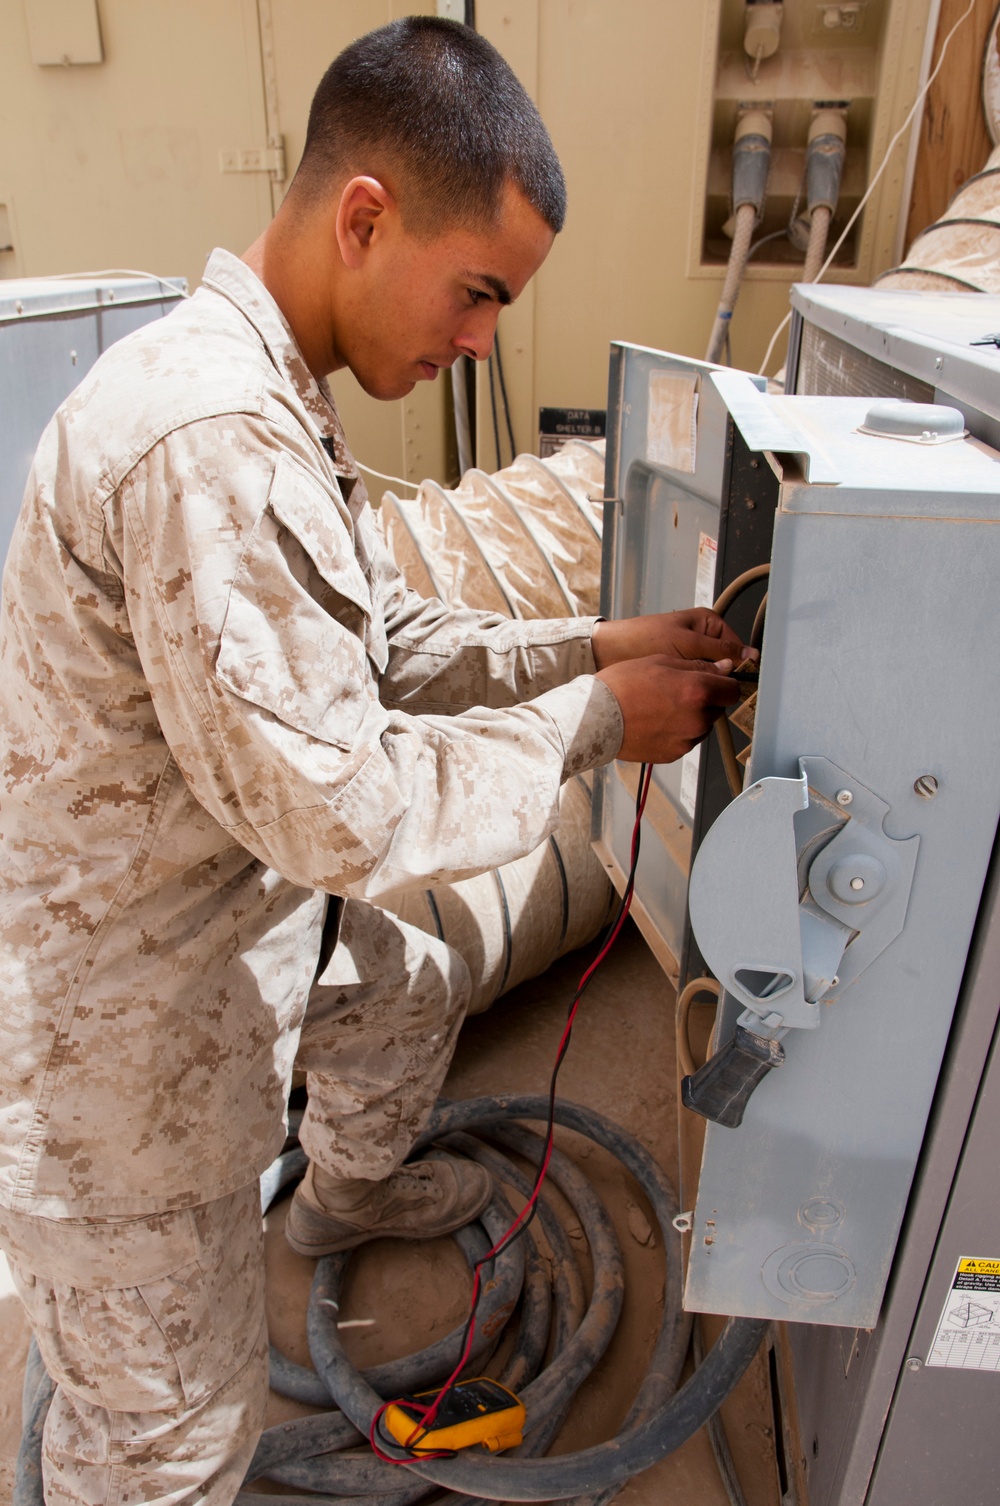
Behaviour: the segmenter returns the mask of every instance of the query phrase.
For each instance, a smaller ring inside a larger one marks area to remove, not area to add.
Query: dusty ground
[[[587,993],[560,1080],[560,1094],[599,1109],[637,1136],[674,1175],[677,1150],[673,994],[639,934],[628,930]],[[596,1147],[581,1163],[613,1215],[621,1239],[626,1269],[626,1300],[620,1325],[606,1356],[584,1387],[556,1448],[560,1453],[611,1437],[629,1406],[642,1375],[659,1320],[663,1269],[659,1239],[649,1236],[640,1194]],[[421,1347],[465,1317],[469,1284],[464,1262],[448,1240],[425,1246],[380,1243],[354,1263],[341,1316],[361,1323],[349,1335],[356,1359],[364,1365]],[[508,1090],[544,1092],[565,1013],[586,955],[577,953],[467,1025],[445,1091],[454,1098]],[[779,1498],[771,1432],[772,1414],[764,1364],[759,1360],[724,1408],[724,1419],[748,1506],[778,1506]],[[704,1432],[625,1487],[618,1498],[626,1506],[725,1506],[727,1500]],[[280,1234],[285,1212],[280,1204],[270,1219],[267,1238],[269,1317],[273,1337],[291,1358],[308,1363],[303,1320],[313,1264],[292,1254]],[[20,1384],[28,1333],[5,1269],[0,1269],[0,1330],[5,1358],[0,1372],[0,1504],[8,1506],[20,1423]],[[272,1395],[269,1423],[308,1410]]]

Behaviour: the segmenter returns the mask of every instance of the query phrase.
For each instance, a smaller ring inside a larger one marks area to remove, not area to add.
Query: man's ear
[[[366,176],[356,176],[347,183],[341,193],[336,216],[336,236],[344,264],[351,270],[359,270],[373,241],[386,227],[386,223],[397,211],[394,196],[378,179]]]

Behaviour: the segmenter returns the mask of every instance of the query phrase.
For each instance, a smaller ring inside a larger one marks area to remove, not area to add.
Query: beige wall
[[[34,0],[0,0],[0,204],[6,204],[15,251],[0,254],[0,276],[125,266],[199,278],[207,250],[219,243],[239,252],[260,233],[283,189],[266,174],[221,173],[220,150],[262,146],[280,134],[291,172],[300,154],[311,92],[330,58],[354,36],[397,15],[436,8],[428,0],[98,0],[106,61],[88,66],[40,67],[30,59],[25,17]],[[699,252],[720,12],[743,9],[736,0],[477,0],[477,24],[508,58],[539,105],[565,165],[570,195],[569,224],[535,283],[500,323],[518,447],[533,447],[538,405],[604,406],[608,341],[616,337],[699,355],[705,350],[723,270],[701,266]],[[414,479],[445,472],[445,381],[421,386],[401,404],[375,404],[343,373],[334,383],[355,450],[367,464]],[[930,0],[892,0],[871,146],[876,159],[916,93]],[[755,368],[786,305],[790,271],[753,267],[733,322],[733,360]],[[893,238],[905,187],[905,142],[865,219],[865,279],[894,260]],[[481,380],[478,405],[484,465],[493,462],[485,384]],[[786,0],[786,11],[797,5],[815,11],[814,0]]]

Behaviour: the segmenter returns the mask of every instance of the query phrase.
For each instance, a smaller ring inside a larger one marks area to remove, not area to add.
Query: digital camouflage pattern
[[[592,672],[591,619],[520,623],[422,600],[409,592],[381,544],[326,386],[312,379],[276,306],[248,267],[226,252],[213,253],[202,289],[174,312],[112,347],[55,415],[40,444],[3,580],[0,727],[5,752],[0,816],[0,988],[0,1206],[30,1214],[79,1219],[167,1212],[220,1198],[253,1181],[281,1146],[286,1089],[321,945],[328,894],[364,901],[482,871],[530,851],[554,828],[560,782],[615,755],[623,731],[616,700]],[[367,1091],[400,1126],[417,1115],[362,1072],[369,1087],[330,1106],[329,1131],[345,1125]],[[396,1157],[395,1131],[375,1123],[382,1161]]]
[[[205,1206],[138,1220],[93,1223],[59,1222],[0,1209],[0,1238],[8,1249],[14,1283],[30,1317],[45,1366],[57,1386],[45,1424],[42,1466],[46,1506],[134,1506],[140,1502],[198,1502],[200,1506],[228,1506],[240,1487],[264,1422],[268,1363],[259,1190],[254,1185]]]

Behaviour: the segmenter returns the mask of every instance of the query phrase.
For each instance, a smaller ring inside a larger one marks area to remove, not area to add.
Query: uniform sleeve
[[[591,642],[595,617],[515,621],[496,613],[449,608],[437,599],[426,600],[410,589],[380,539],[374,554],[375,578],[380,585],[388,643],[388,664],[380,686],[383,702],[415,711],[451,712],[480,705],[509,707],[561,685],[581,674],[595,673]]]
[[[121,558],[131,627],[164,735],[188,784],[205,809],[243,845],[296,884],[375,900],[405,886],[449,881],[505,862],[537,847],[556,824],[559,786],[567,776],[614,758],[623,733],[617,701],[603,683],[585,672],[519,706],[481,704],[453,715],[415,714],[380,698],[380,681],[390,662],[381,609],[353,547],[352,520],[335,487],[259,421],[240,417],[189,428],[157,445],[131,473],[108,513],[108,531]],[[508,683],[523,646],[503,632],[520,625],[480,623],[473,654],[481,686]],[[437,625],[441,659],[463,660],[443,622]],[[426,621],[416,636],[434,639]]]

